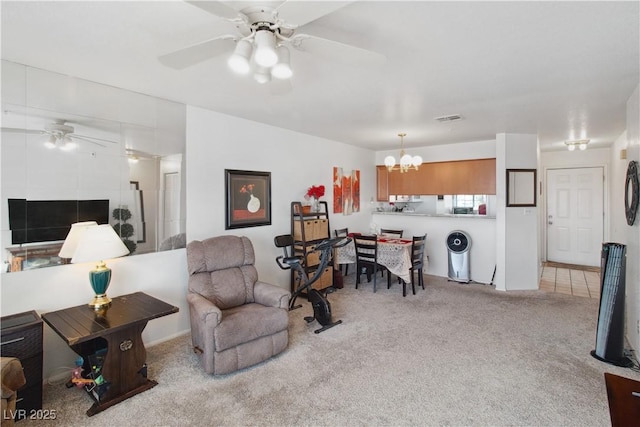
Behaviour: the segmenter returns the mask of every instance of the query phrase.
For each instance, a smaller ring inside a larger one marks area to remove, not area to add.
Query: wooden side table
[[[87,415],[91,416],[126,399],[155,386],[157,382],[147,378],[146,351],[141,335],[149,320],[178,312],[178,308],[141,292],[113,298],[110,306],[103,310],[97,311],[88,305],[83,305],[44,314],[42,318],[70,347],[84,359],[83,376],[96,382],[85,387],[95,402],[87,411]]]

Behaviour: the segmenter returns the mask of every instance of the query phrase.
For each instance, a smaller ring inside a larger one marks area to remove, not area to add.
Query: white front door
[[[600,266],[601,250],[603,240],[604,202],[603,167],[598,167],[586,168],[554,169],[547,170],[547,260],[556,262],[589,266]]]

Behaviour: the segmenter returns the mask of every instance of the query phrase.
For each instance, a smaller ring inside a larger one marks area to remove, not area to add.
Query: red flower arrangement
[[[321,185],[317,186],[313,186],[309,187],[305,196],[305,199],[313,198],[318,199],[323,196],[324,196],[325,192],[325,187],[324,185]]]
[[[253,192],[254,184],[246,184],[241,187],[239,191],[241,193],[246,193],[253,194]]]

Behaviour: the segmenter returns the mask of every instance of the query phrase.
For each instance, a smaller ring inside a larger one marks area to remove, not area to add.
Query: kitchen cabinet
[[[376,186],[377,194],[376,201],[389,201],[389,190],[388,181],[389,173],[387,167],[379,164],[376,168],[377,185]]]
[[[413,170],[403,173],[396,171],[389,172],[384,166],[377,166],[377,193],[379,201],[387,201],[390,195],[430,195],[453,194],[496,194],[496,181],[495,158],[481,159],[441,162],[423,163],[417,171]]]

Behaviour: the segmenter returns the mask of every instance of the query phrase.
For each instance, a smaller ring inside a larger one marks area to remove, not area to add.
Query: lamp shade
[[[228,60],[228,64],[231,69],[236,72],[241,74],[245,74],[249,73],[250,69],[250,61],[253,48],[252,44],[247,40],[243,39],[238,42],[234,51],[234,52]]]
[[[59,257],[64,258],[72,258],[74,255],[76,249],[81,238],[88,227],[97,226],[97,222],[93,221],[88,221],[84,222],[80,222],[72,224],[69,232],[67,236],[59,253]]]
[[[278,57],[276,53],[276,42],[275,35],[270,30],[258,30],[255,34],[255,47],[254,60],[260,66],[269,68],[276,64]]]
[[[106,224],[87,227],[77,245],[77,247],[71,261],[73,263],[77,263],[99,261],[120,257],[128,254],[129,251],[111,225]]]
[[[278,57],[278,61],[273,67],[271,71],[273,76],[279,79],[287,79],[291,77],[293,73],[290,64],[290,53],[288,49],[284,46],[279,46],[276,51]]]

